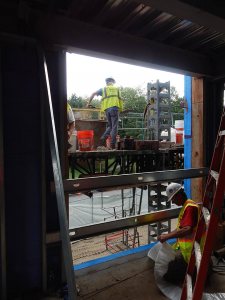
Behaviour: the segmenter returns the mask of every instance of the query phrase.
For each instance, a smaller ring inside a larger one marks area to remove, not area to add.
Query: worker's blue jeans
[[[106,130],[102,136],[101,139],[105,139],[109,136],[111,136],[111,146],[114,147],[115,147],[116,141],[116,137],[118,130],[119,112],[119,111],[118,107],[114,106],[115,107],[111,107],[105,110],[106,117],[108,122]]]

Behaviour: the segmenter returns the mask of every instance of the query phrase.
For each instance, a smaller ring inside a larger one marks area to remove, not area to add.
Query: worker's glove
[[[93,105],[89,104],[88,103],[87,108],[95,108]]]
[[[159,242],[160,241],[162,243],[163,243],[168,239],[166,234],[163,234],[161,235],[157,238]]]

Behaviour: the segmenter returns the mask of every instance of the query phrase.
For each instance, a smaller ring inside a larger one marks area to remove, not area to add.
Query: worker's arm
[[[90,97],[88,102],[86,106],[88,106],[86,107],[90,106],[92,99],[96,96],[102,96],[103,92],[102,88],[101,90],[100,88],[99,90],[93,93]]]
[[[88,103],[87,102],[87,107],[90,105],[93,98],[98,95],[98,92],[94,92],[90,97]]]
[[[191,233],[192,231],[192,227],[190,226],[186,226],[179,229],[176,229],[167,234],[163,234],[158,237],[158,241],[160,241],[162,243],[168,240],[168,239],[175,238],[183,237]]]

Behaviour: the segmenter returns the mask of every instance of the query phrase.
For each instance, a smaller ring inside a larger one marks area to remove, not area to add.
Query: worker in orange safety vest
[[[200,210],[200,205],[191,199],[187,199],[187,196],[181,184],[176,183],[172,183],[167,186],[166,193],[169,201],[177,205],[182,207],[179,214],[176,229],[166,234],[162,234],[157,238],[162,243],[168,240],[173,238],[177,238],[176,243],[172,247],[176,250],[180,251],[186,263],[188,263],[191,255],[194,240],[198,222]],[[204,237],[202,235],[201,240],[201,246],[203,246]]]

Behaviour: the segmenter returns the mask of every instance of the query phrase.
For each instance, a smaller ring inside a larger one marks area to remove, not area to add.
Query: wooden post
[[[192,168],[196,168],[203,167],[203,78],[192,78]],[[202,200],[203,194],[203,178],[192,179],[192,199],[198,202]]]

